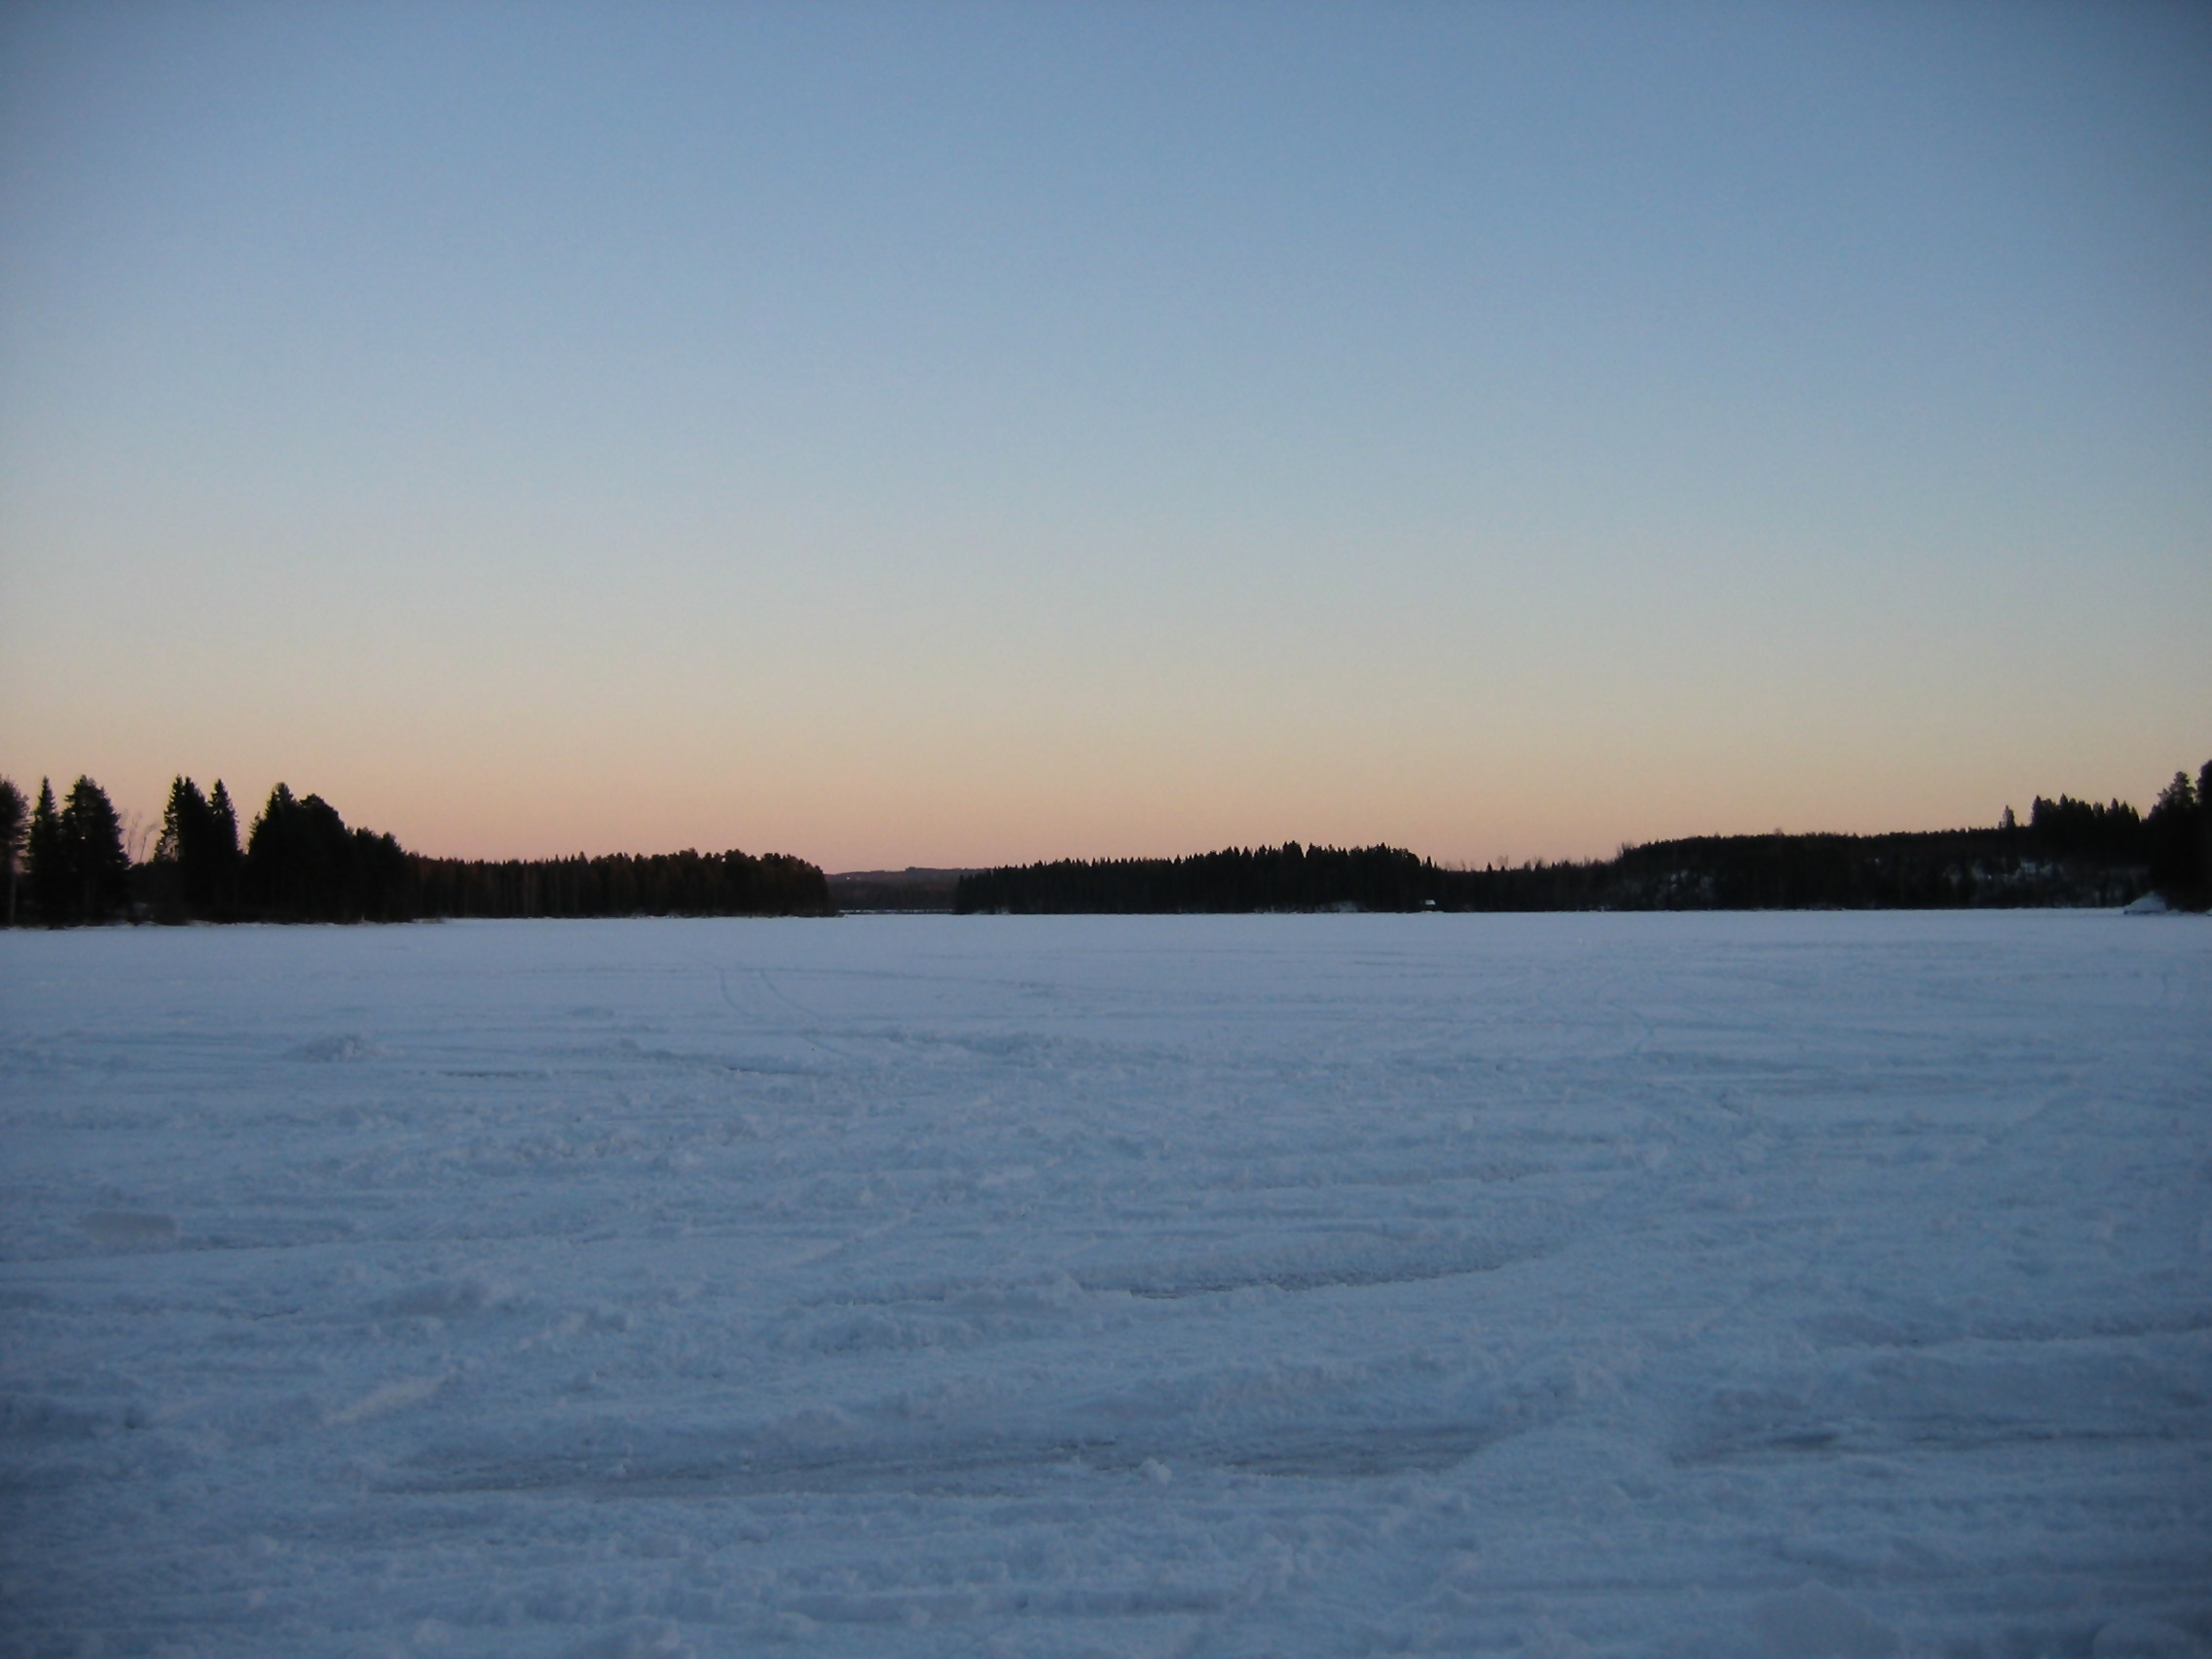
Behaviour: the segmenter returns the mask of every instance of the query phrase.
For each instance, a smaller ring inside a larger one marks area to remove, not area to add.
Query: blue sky
[[[2039,791],[2149,796],[2212,747],[2212,13],[2185,7],[149,6],[10,7],[0,20],[0,770],[95,778],[149,816],[176,770],[256,799],[279,776],[425,851],[484,854],[743,845],[855,866],[1185,851],[1231,842],[1385,839],[1446,859],[1574,855],[1675,832],[1987,823]]]

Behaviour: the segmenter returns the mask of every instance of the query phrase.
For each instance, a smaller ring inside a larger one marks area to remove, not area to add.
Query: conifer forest
[[[2194,777],[2178,771],[2146,814],[2127,802],[2036,797],[2024,823],[2008,810],[1997,827],[1875,834],[1786,833],[1693,837],[1623,846],[1614,859],[1453,867],[1389,845],[1233,848],[1179,858],[1055,861],[960,872],[950,907],[961,913],[1188,913],[1283,910],[1489,911],[2119,906],[2156,893],[2176,909],[2212,905],[2212,761]],[[277,784],[246,827],[222,780],[206,791],[182,774],[172,781],[157,836],[138,860],[127,849],[125,824],[102,787],[82,775],[60,795],[43,779],[34,799],[0,777],[0,839],[6,925],[61,927],[119,922],[391,922],[443,918],[833,915],[830,882],[819,866],[792,855],[696,851],[494,861],[433,857],[406,850],[392,834],[348,825],[329,801]]]

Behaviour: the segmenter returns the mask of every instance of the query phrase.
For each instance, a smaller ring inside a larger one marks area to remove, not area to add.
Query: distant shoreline
[[[1822,833],[1700,836],[1624,846],[1613,859],[1450,868],[1399,847],[1277,846],[1234,848],[1170,859],[1062,860],[986,868],[914,866],[834,873],[791,855],[701,852],[496,861],[431,858],[403,849],[393,836],[347,826],[329,802],[276,786],[241,842],[237,811],[220,780],[206,795],[187,777],[174,780],[153,856],[133,864],[125,854],[118,816],[95,782],[79,777],[62,807],[47,780],[26,822],[21,793],[0,779],[0,854],[4,854],[8,926],[75,926],[110,922],[391,922],[433,919],[884,914],[1240,913],[1335,910],[1480,912],[2123,907],[2154,894],[2178,910],[2212,906],[2212,761],[2195,780],[2178,772],[2147,815],[2126,803],[2036,798],[2024,824],[2008,809],[1998,827],[1864,835]]]
[[[2122,907],[2156,892],[2176,908],[2203,909],[2212,892],[2212,762],[2206,763],[2201,788],[2180,773],[2147,817],[2125,803],[2036,798],[2025,825],[2009,812],[1997,828],[1859,835],[1825,833],[1703,836],[1625,846],[1614,859],[1451,869],[1399,847],[1236,847],[1184,858],[1049,862],[965,873],[955,884],[954,908],[963,913],[1230,913],[1276,910],[1472,911],[1476,912]]]

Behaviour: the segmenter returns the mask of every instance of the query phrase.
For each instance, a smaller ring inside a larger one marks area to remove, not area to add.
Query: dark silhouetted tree
[[[2037,795],[2032,804],[2029,834],[2044,853],[2063,858],[2084,858],[2120,862],[2139,861],[2143,856],[2140,816],[2132,805],[2115,799],[2106,805],[2062,795],[2054,801]]]
[[[2205,819],[2209,809],[2197,786],[2186,772],[2177,772],[2144,822],[2152,884],[2174,904],[2201,908],[2212,896],[2212,868],[2208,868]],[[2207,779],[2212,781],[2212,762],[2204,770]]]
[[[0,777],[0,866],[4,866],[6,890],[6,926],[16,926],[17,876],[26,825],[26,804],[20,791],[8,778]]]
[[[224,782],[218,778],[209,796],[210,837],[209,848],[212,914],[226,917],[236,912],[241,901],[243,859],[238,815]]]
[[[206,802],[196,784],[180,775],[173,779],[151,862],[150,884],[156,920],[171,923],[186,920],[194,913],[185,892],[185,849],[190,846],[206,812]]]
[[[108,920],[129,905],[129,864],[124,848],[120,819],[105,793],[90,777],[80,776],[70,791],[59,819],[64,860],[74,883],[72,920],[92,923]]]
[[[2200,769],[2197,785],[2197,871],[2198,877],[2196,901],[2200,906],[2212,907],[2212,760],[2208,760]]]
[[[152,875],[158,908],[164,920],[214,919],[226,916],[237,906],[240,857],[235,812],[219,780],[212,800],[203,795],[193,780],[181,776],[173,780],[154,856]]]
[[[297,797],[281,783],[276,786],[249,833],[244,858],[244,885],[247,906],[267,919],[281,921],[402,920],[410,914],[411,865],[394,837],[362,830],[349,830],[337,811],[316,794]]]
[[[347,849],[345,827],[334,810],[318,796],[297,799],[281,781],[275,788],[249,831],[244,855],[248,903],[269,919],[286,921],[324,919],[324,903],[331,889],[338,885]]]
[[[43,778],[26,837],[26,874],[32,911],[39,922],[48,927],[62,927],[70,918],[70,896],[75,882],[66,861],[57,806],[49,780]]]

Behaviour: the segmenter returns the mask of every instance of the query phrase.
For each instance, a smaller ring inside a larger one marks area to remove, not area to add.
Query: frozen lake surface
[[[12,1655],[1465,1654],[2140,1659],[2212,1651],[2212,926],[2188,918],[2020,912],[1959,914],[909,918],[0,934],[0,1650]]]

